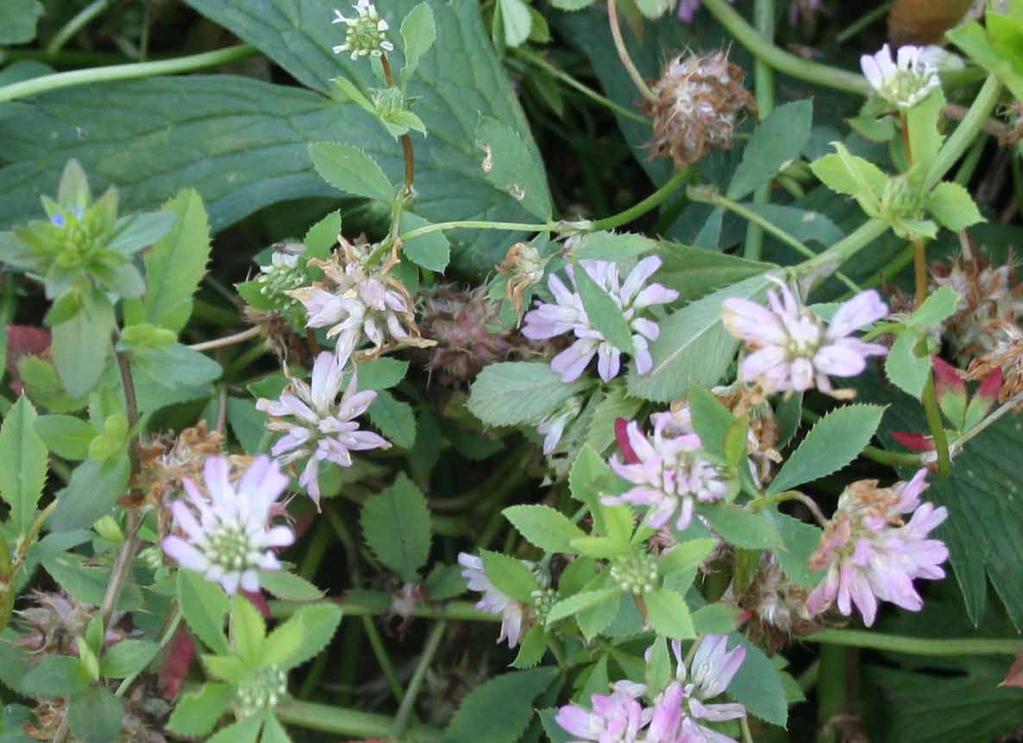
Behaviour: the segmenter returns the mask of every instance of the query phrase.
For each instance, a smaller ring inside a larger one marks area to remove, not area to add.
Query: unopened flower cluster
[[[876,54],[861,56],[861,67],[867,80],[876,93],[891,105],[903,110],[911,108],[921,102],[934,90],[940,87],[940,80],[938,76],[940,58],[936,47],[903,46],[898,49],[894,59],[889,45],[885,44]]]
[[[714,741],[720,743],[735,740],[714,729],[712,724],[745,718],[746,710],[742,704],[711,701],[725,692],[745,660],[746,649],[740,645],[729,650],[727,637],[723,635],[706,635],[697,646],[687,670],[681,643],[673,641],[672,650],[677,663],[675,676],[665,688],[646,704],[644,698],[649,696],[647,686],[627,680],[612,683],[611,694],[593,694],[588,708],[577,704],[562,706],[554,717],[558,725],[579,741],[643,741],[647,743],[687,743],[691,741]]]
[[[809,615],[821,613],[835,603],[843,615],[851,615],[854,605],[860,612],[867,627],[873,624],[880,600],[890,602],[910,611],[919,611],[924,603],[912,584],[915,579],[938,580],[946,575],[940,565],[948,558],[948,549],[941,541],[929,538],[929,534],[947,518],[947,509],[919,500],[926,486],[926,469],[920,469],[909,482],[901,482],[883,489],[873,480],[858,481],[848,486],[839,499],[838,507],[810,563],[811,569],[827,571],[824,580],[807,596],[806,609]]]
[[[388,23],[380,17],[375,5],[369,0],[358,0],[353,7],[355,14],[349,18],[336,9],[333,24],[345,24],[348,28],[345,43],[332,47],[335,54],[350,53],[351,59],[356,60],[361,56],[372,56],[379,57],[394,50],[393,44],[387,39]]]
[[[557,275],[551,274],[548,279],[548,287],[555,299],[554,303],[540,303],[524,317],[523,335],[532,340],[545,340],[571,332],[576,339],[569,347],[554,357],[550,367],[567,383],[578,379],[596,356],[600,378],[606,382],[620,374],[622,350],[614,346],[591,322],[578,289],[573,266],[565,268],[573,287],[571,291]],[[622,283],[617,264],[609,261],[583,260],[579,264],[586,273],[619,307],[631,331],[631,352],[639,374],[648,374],[653,365],[648,343],[659,337],[659,325],[643,315],[644,310],[652,306],[670,303],[678,298],[678,292],[656,283],[646,283],[662,264],[657,256],[649,256],[637,262]]]
[[[876,291],[863,291],[840,306],[830,321],[826,322],[800,302],[788,286],[779,281],[779,290],[768,292],[768,307],[746,299],[732,298],[723,302],[723,322],[731,333],[746,343],[750,352],[739,364],[740,381],[758,386],[765,394],[800,392],[815,388],[832,396],[849,396],[843,391],[835,391],[830,380],[831,376],[850,377],[864,372],[868,357],[885,355],[887,350],[883,345],[865,342],[853,336],[855,332],[885,317],[889,310]]]

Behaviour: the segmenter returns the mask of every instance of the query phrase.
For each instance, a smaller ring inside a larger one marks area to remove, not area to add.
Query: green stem
[[[864,95],[869,94],[870,86],[864,77],[855,73],[806,60],[778,48],[745,21],[739,13],[731,7],[727,0],[704,0],[703,5],[730,34],[756,57],[776,70],[789,76],[823,86]]]
[[[887,231],[888,226],[884,221],[877,219],[869,219],[853,232],[815,257],[795,266],[792,270],[797,277],[813,276],[817,274],[826,274],[836,270],[847,260]]]
[[[931,435],[933,439],[937,455],[938,473],[942,478],[951,475],[951,461],[948,443],[941,412],[937,401],[933,373],[929,373],[923,392],[922,401],[925,415]]]
[[[918,454],[899,452],[893,452],[871,446],[867,446],[861,453],[862,456],[875,462],[894,467],[920,467],[923,463],[923,457]]]
[[[977,135],[983,128],[989,116],[997,104],[1001,93],[1001,86],[994,74],[988,76],[969,109],[955,130],[948,138],[935,158],[927,175],[924,188],[926,193],[943,179],[945,175],[963,155],[972,144]]]
[[[399,703],[403,702],[403,690],[401,682],[391,660],[378,630],[370,616],[362,616],[363,628],[368,639],[372,650],[394,697]]]
[[[982,638],[938,639],[909,637],[880,633],[873,631],[846,629],[827,629],[801,638],[806,641],[831,645],[849,646],[915,655],[938,656],[997,655],[1014,656],[1023,651],[1023,639],[986,639]]]
[[[443,620],[434,625],[428,636],[421,656],[414,671],[395,718],[391,735],[393,739],[400,740],[407,727],[417,696],[442,639],[447,626],[447,622]]]
[[[62,49],[64,45],[92,20],[97,17],[108,7],[110,0],[94,0],[73,17],[62,27],[56,32],[46,47],[47,54],[56,54]]]
[[[425,619],[443,619],[457,621],[501,622],[502,618],[499,614],[493,614],[477,610],[471,602],[452,601],[442,605],[419,605],[412,609],[409,616]],[[386,615],[391,611],[389,606],[382,607],[360,602],[356,599],[346,599],[333,602],[342,608],[345,616],[369,616]],[[271,616],[275,618],[285,618],[292,615],[298,608],[293,602],[269,601]]]
[[[820,663],[816,690],[817,694],[818,743],[832,743],[838,739],[833,721],[843,714],[845,703],[845,689],[847,656],[844,648],[831,644],[824,644],[820,650]]]
[[[607,10],[610,30],[615,48],[623,66],[639,92],[649,101],[656,102],[657,98],[633,62],[623,38],[618,17],[616,0],[607,0]]]
[[[555,222],[550,222],[539,224],[504,222],[495,222],[483,220],[460,220],[428,224],[399,235],[399,239],[403,242],[428,234],[440,231],[446,231],[458,229],[475,229],[504,230],[522,232],[556,232],[559,228],[559,224]]]
[[[760,121],[770,114],[774,107],[775,99],[774,70],[760,58],[755,58],[754,67],[755,94]],[[754,21],[757,31],[766,39],[773,43],[775,32],[775,17],[774,0],[754,0]],[[744,250],[744,257],[750,260],[760,260],[762,255],[764,231],[761,225],[751,221],[747,228]],[[763,204],[770,201],[770,182],[757,189],[753,197],[754,203]]]
[[[362,738],[389,739],[393,723],[390,717],[361,711],[296,700],[289,700],[279,705],[274,711],[278,719],[287,724],[347,737]],[[440,740],[440,733],[427,727],[415,727],[417,740]]]
[[[650,126],[653,122],[648,118],[609,99],[580,82],[571,75],[565,72],[548,61],[542,55],[523,46],[515,49],[515,55],[536,67],[545,71],[552,77],[560,81],[583,95],[623,117]]]
[[[257,52],[254,47],[247,45],[238,45],[219,50],[167,60],[118,65],[50,74],[0,87],[0,102],[22,98],[73,86],[118,80],[132,79],[194,71],[223,64],[250,56]]]
[[[649,196],[631,207],[617,214],[594,221],[591,226],[592,230],[596,231],[613,229],[627,224],[646,214],[662,204],[680,187],[689,179],[688,171],[683,170],[675,173],[668,181]]]
[[[863,15],[844,29],[835,35],[835,40],[839,45],[843,44],[861,31],[880,19],[886,15],[892,4],[891,0],[879,4],[874,8]]]

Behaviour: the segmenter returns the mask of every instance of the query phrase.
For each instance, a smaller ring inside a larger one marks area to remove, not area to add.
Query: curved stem
[[[404,191],[406,196],[412,196],[415,174],[415,162],[412,141],[409,133],[401,135],[400,140],[402,145],[404,164]],[[389,87],[394,88],[398,87],[387,55],[382,55],[380,58],[386,82]]]
[[[403,242],[434,232],[458,229],[479,229],[502,230],[525,232],[556,232],[560,226],[555,221],[542,224],[514,223],[510,222],[494,222],[482,220],[459,220],[429,224],[399,235],[398,238]]]
[[[519,47],[514,50],[516,56],[546,72],[551,76],[587,97],[617,114],[625,118],[648,125],[652,125],[652,120],[609,99],[580,82],[575,78],[549,62],[541,55],[525,47]]]
[[[973,638],[951,639],[937,639],[908,637],[861,630],[841,629],[826,629],[819,632],[800,638],[807,641],[835,645],[850,646],[917,655],[940,656],[985,655],[1001,655],[1014,656],[1023,651],[1023,639],[987,639]]]
[[[876,6],[876,7],[864,14],[844,29],[835,35],[835,42],[840,45],[843,44],[861,31],[880,19],[885,16],[892,4],[891,0],[881,3]]]
[[[754,512],[758,512],[766,507],[789,501],[796,501],[801,503],[807,508],[822,527],[827,527],[828,520],[813,499],[806,495],[798,491],[793,490],[774,494],[761,496],[751,501],[749,505]]]
[[[774,70],[760,58],[756,58],[754,65],[754,83],[758,114],[761,121],[773,111],[775,101]],[[773,43],[774,37],[775,13],[774,0],[754,0],[754,21],[758,32],[766,39]],[[762,255],[764,232],[763,227],[754,221],[749,223],[747,230],[743,256],[750,260],[760,260]],[[753,197],[754,203],[762,204],[769,202],[771,185],[769,181],[757,189]]]
[[[858,228],[844,238],[813,258],[798,265],[793,270],[797,277],[812,276],[819,273],[829,273],[837,269],[847,260],[887,231],[888,226],[884,221],[877,219],[869,219]]]
[[[102,67],[51,74],[0,87],[0,102],[22,98],[64,88],[100,82],[131,79],[188,72],[215,66],[250,56],[258,51],[250,45],[238,45],[219,50],[166,60]]]
[[[941,477],[948,477],[951,473],[951,461],[949,447],[940,409],[937,400],[933,372],[929,372],[922,396],[922,402],[929,430],[933,439],[937,456],[938,472]]]
[[[275,707],[274,713],[280,721],[292,725],[348,737],[386,740],[390,738],[393,720],[386,716],[361,711],[296,700],[289,700]],[[413,729],[419,741],[440,741],[440,732],[416,725]]]
[[[864,77],[855,73],[806,60],[778,48],[760,34],[742,18],[740,14],[729,5],[728,0],[704,0],[703,5],[730,34],[756,57],[776,70],[787,75],[826,87],[866,95],[870,90],[870,86]]]
[[[637,89],[648,101],[656,102],[657,98],[646,82],[642,75],[636,67],[627,49],[622,35],[617,11],[616,0],[607,0],[607,7],[610,31],[618,56]]]
[[[61,50],[65,44],[90,22],[104,11],[110,5],[110,0],[94,0],[73,17],[55,33],[46,47],[46,54],[55,54]]]
[[[447,622],[442,620],[435,624],[427,638],[423,651],[411,678],[394,720],[391,736],[394,740],[400,740],[406,729],[413,710],[415,701],[447,627]]]
[[[684,170],[675,173],[668,181],[649,196],[631,207],[617,214],[594,221],[590,228],[595,231],[607,230],[628,224],[664,203],[674,192],[688,180],[689,176],[688,171]]]
[[[867,446],[861,453],[862,456],[875,462],[894,467],[903,467],[907,466],[918,467],[922,466],[925,462],[923,455],[906,452],[894,452],[870,446]]]
[[[948,138],[935,158],[925,180],[925,191],[928,191],[935,186],[964,154],[972,144],[976,136],[985,126],[989,116],[997,104],[1001,93],[1001,86],[994,74],[988,76],[973,102],[958,126]]]
[[[207,351],[226,347],[244,342],[253,338],[259,337],[262,331],[258,326],[253,326],[243,331],[227,336],[189,345],[188,348],[197,351]]]

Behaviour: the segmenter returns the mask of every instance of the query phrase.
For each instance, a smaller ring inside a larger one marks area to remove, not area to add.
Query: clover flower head
[[[341,393],[343,375],[349,358],[347,353],[322,352],[314,363],[311,385],[300,379],[289,377],[289,384],[278,400],[259,399],[256,404],[257,409],[271,416],[268,429],[286,433],[273,446],[271,454],[285,464],[304,458],[308,458],[299,480],[315,503],[319,505],[320,491],[318,476],[320,463],[326,460],[345,468],[352,465],[351,451],[361,451],[391,447],[390,443],[378,434],[360,429],[357,418],[365,413],[377,396],[375,391],[358,391],[354,366],[347,388]]]
[[[497,643],[507,640],[508,648],[513,648],[518,645],[522,635],[525,618],[525,607],[495,587],[486,574],[481,557],[461,552],[458,557],[459,564],[463,567],[462,576],[466,579],[469,589],[483,594],[476,606],[480,611],[502,615],[501,629]]]
[[[694,433],[672,435],[669,418],[663,417],[656,422],[652,438],[648,439],[634,420],[627,423],[626,434],[630,454],[624,462],[614,455],[609,463],[613,471],[633,485],[631,489],[618,496],[606,496],[601,501],[606,505],[628,504],[649,507],[643,522],[655,529],[661,529],[673,517],[677,517],[673,525],[681,532],[690,525],[696,504],[720,501],[729,494],[730,484],[724,468],[713,462],[703,450],[700,437]]]
[[[880,488],[875,480],[858,481],[847,487],[840,498],[837,510],[810,561],[811,569],[827,571],[822,581],[808,596],[805,609],[810,616],[823,612],[835,602],[843,615],[851,615],[854,606],[860,611],[867,626],[873,625],[880,601],[888,601],[910,611],[920,611],[924,602],[913,586],[914,579],[937,580],[946,575],[940,565],[948,558],[948,548],[939,540],[929,538],[929,533],[947,518],[947,509],[919,500],[926,485],[927,469],[920,469],[909,482],[900,482],[888,488]],[[912,513],[908,521],[903,517]]]
[[[380,17],[374,4],[369,0],[359,0],[352,6],[356,14],[352,17],[347,17],[338,10],[334,10],[333,24],[345,24],[348,28],[345,43],[333,47],[334,54],[349,52],[352,60],[356,60],[361,56],[374,56],[379,57],[394,50],[393,44],[387,39],[388,23]]]
[[[553,453],[561,439],[568,424],[577,418],[582,408],[582,401],[577,397],[572,397],[566,403],[542,420],[537,426],[537,432],[544,436],[543,447],[543,453],[546,457]]]
[[[185,497],[171,503],[172,520],[183,536],[173,534],[162,540],[163,551],[183,567],[202,573],[208,580],[220,583],[227,592],[233,594],[239,589],[255,592],[259,587],[259,571],[280,570],[281,565],[272,548],[289,546],[294,540],[294,534],[287,525],[270,526],[272,509],[288,486],[289,479],[280,472],[277,463],[265,456],[257,458],[239,478],[233,478],[228,458],[216,456],[207,459],[204,468],[202,489],[189,478],[183,481]]]
[[[572,704],[561,707],[554,718],[558,725],[575,737],[572,743],[583,741],[597,741],[601,743],[634,742],[641,730],[650,720],[650,713],[639,700],[646,691],[645,685],[627,681],[619,681],[612,685],[611,694],[592,694],[591,699],[591,709]]]
[[[903,110],[911,108],[923,101],[932,91],[940,86],[936,55],[926,47],[920,47],[909,45],[899,47],[894,59],[889,45],[885,43],[879,51],[872,55],[862,55],[861,60],[861,68],[870,85],[879,96],[892,105]]]
[[[372,271],[365,265],[374,245],[357,245],[341,239],[341,249],[329,260],[312,259],[309,264],[322,269],[325,279],[312,285],[292,290],[287,294],[303,304],[307,313],[308,328],[328,328],[327,337],[336,339],[336,349],[339,356],[357,349],[367,340],[374,346],[373,353],[402,346],[426,347],[434,344],[422,338],[414,320],[411,297],[403,285],[387,275],[387,269]]]
[[[552,360],[551,367],[566,382],[577,380],[596,355],[598,362],[598,372],[602,380],[609,381],[620,373],[622,352],[606,339],[591,323],[577,288],[574,272],[571,266],[565,269],[572,283],[572,291],[555,274],[549,275],[548,286],[555,299],[554,303],[538,302],[536,308],[525,314],[522,333],[531,340],[545,340],[571,332],[576,340]],[[648,374],[653,365],[648,343],[659,336],[659,324],[641,315],[650,306],[669,303],[678,298],[678,292],[656,283],[645,285],[662,263],[657,256],[648,256],[637,263],[622,283],[617,265],[611,261],[580,260],[581,268],[620,308],[631,331],[632,353],[638,374]]]
[[[778,392],[800,392],[814,388],[836,397],[849,397],[850,393],[833,390],[829,376],[851,377],[863,373],[869,356],[883,356],[887,351],[883,345],[864,342],[852,336],[854,332],[886,316],[889,310],[875,290],[861,292],[840,306],[828,324],[802,304],[788,287],[779,281],[779,292],[768,291],[768,308],[744,298],[730,298],[723,303],[723,322],[731,333],[745,342],[751,352],[739,364],[739,377],[743,382],[757,385],[767,394]]]
[[[724,635],[706,635],[698,642],[687,672],[681,642],[672,641],[672,650],[677,662],[676,680],[667,687],[655,705],[654,719],[667,717],[669,722],[678,721],[679,736],[670,738],[662,737],[663,741],[706,741],[716,743],[723,743],[734,740],[706,726],[704,722],[721,722],[744,718],[747,710],[741,703],[710,702],[725,692],[745,660],[746,650],[741,644],[728,650],[728,637]],[[681,698],[681,711],[676,713],[672,707]]]

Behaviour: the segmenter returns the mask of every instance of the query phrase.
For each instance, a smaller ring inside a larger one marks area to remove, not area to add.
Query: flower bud
[[[535,247],[524,242],[520,242],[513,245],[508,251],[504,259],[498,267],[498,273],[507,278],[506,295],[513,305],[517,313],[521,311],[525,292],[542,280],[544,272],[544,261]]]

